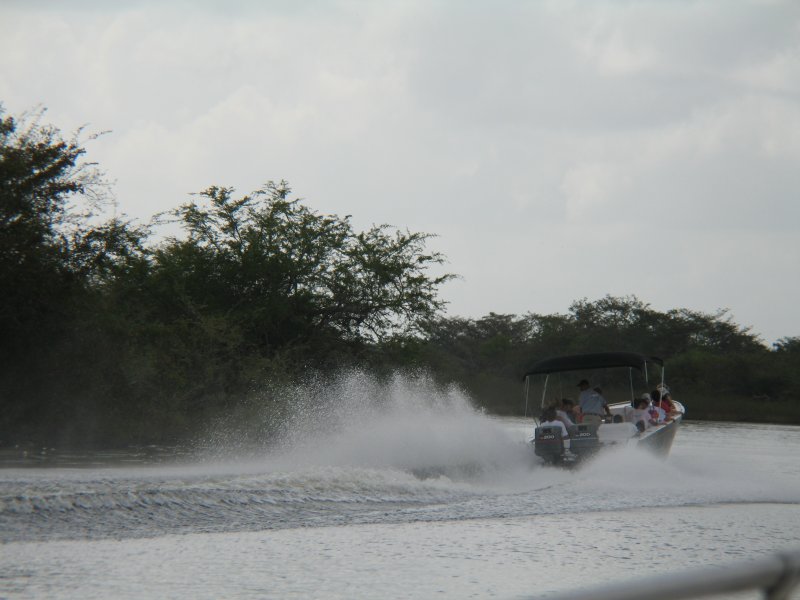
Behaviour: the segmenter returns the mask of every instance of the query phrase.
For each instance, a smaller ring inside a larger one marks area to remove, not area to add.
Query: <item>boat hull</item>
[[[637,446],[645,448],[655,454],[665,457],[669,454],[682,417],[678,417],[673,421],[662,426],[648,434],[646,434],[638,440]]]
[[[683,405],[671,399],[666,404],[670,412],[667,416],[660,406],[656,414],[651,397],[661,400],[661,394],[669,391],[664,381],[664,364],[661,358],[633,352],[600,352],[547,358],[536,362],[524,376],[526,416],[532,377],[543,377],[541,393],[542,423],[536,427],[532,441],[535,455],[549,464],[578,463],[605,449],[634,446],[664,457],[668,455],[685,412]],[[562,396],[562,374],[572,375],[574,381],[579,379],[580,401],[586,416],[604,412],[601,423],[596,423],[597,417],[587,418],[588,422],[573,424],[566,414],[558,415],[558,408],[564,406],[565,413],[569,413],[576,402]],[[648,364],[660,366],[660,382],[651,396],[648,374]],[[614,397],[627,397],[627,382],[630,386],[630,400],[608,404],[598,382]],[[612,377],[610,371],[628,368],[626,384],[619,376]],[[550,389],[548,383],[551,376],[557,377]],[[635,370],[642,375],[634,384]],[[589,379],[595,381],[596,387],[591,387]],[[645,391],[637,396],[636,388]]]
[[[573,447],[573,451],[568,452],[565,448],[555,452],[541,452],[536,446],[536,439],[532,440],[534,451],[538,458],[546,464],[565,467],[572,467],[604,450],[624,446],[634,446],[645,450],[661,458],[666,458],[669,454],[674,440],[683,418],[684,407],[676,402],[676,410],[671,416],[669,422],[649,428],[640,433],[631,423],[618,423],[601,425],[599,429],[598,443],[594,446],[585,451]],[[610,407],[613,414],[622,414],[629,404],[621,404]],[[571,437],[571,446],[576,442],[575,438]],[[616,432],[622,435],[612,435]]]

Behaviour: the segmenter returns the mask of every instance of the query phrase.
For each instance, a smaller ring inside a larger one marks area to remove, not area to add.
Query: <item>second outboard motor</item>
[[[542,458],[549,463],[559,462],[563,457],[564,451],[564,447],[561,428],[552,426],[540,426],[535,429],[534,436],[534,451],[536,455]]]
[[[570,451],[575,454],[581,457],[585,457],[594,453],[600,448],[600,443],[598,435],[598,425],[586,424],[578,424],[570,428]]]

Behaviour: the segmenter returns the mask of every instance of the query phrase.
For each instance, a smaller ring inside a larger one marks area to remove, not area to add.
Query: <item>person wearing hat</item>
[[[582,423],[595,424],[599,425],[603,421],[603,416],[611,414],[607,403],[605,399],[600,393],[595,390],[591,389],[588,381],[584,379],[579,382],[578,387],[580,388],[579,405],[581,412],[583,416]]]

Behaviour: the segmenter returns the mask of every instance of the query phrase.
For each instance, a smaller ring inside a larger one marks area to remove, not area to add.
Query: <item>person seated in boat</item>
[[[631,418],[633,423],[642,431],[658,424],[657,420],[653,416],[650,410],[651,406],[650,398],[649,394],[644,394],[642,397],[635,401],[634,409]]]
[[[662,393],[659,389],[651,393],[653,400],[653,408],[658,412],[658,423],[665,423],[673,421],[671,414],[674,407],[669,399],[664,397],[669,395],[668,391]]]
[[[672,401],[671,395],[669,391],[667,391],[662,393],[660,403],[660,407],[665,411],[667,415],[671,415],[672,413],[676,411],[675,407]]]
[[[661,408],[659,404],[661,400],[661,393],[657,388],[650,393],[651,404],[650,405],[650,412],[657,423],[664,423],[667,418],[667,413]]]
[[[658,424],[663,424],[671,420],[667,414],[659,405],[653,404],[651,407],[651,413],[655,419]]]
[[[561,429],[562,438],[565,448],[569,448],[569,434],[564,422],[558,419],[555,407],[548,407],[542,414],[540,421],[539,427],[553,427]]]
[[[574,426],[579,420],[574,403],[570,398],[562,398],[561,405],[556,411],[557,418],[563,422],[568,427]]]
[[[603,396],[595,389],[591,389],[589,382],[584,379],[579,382],[578,387],[580,388],[579,405],[582,416],[581,423],[598,424],[602,423],[604,415],[611,415],[608,404]]]

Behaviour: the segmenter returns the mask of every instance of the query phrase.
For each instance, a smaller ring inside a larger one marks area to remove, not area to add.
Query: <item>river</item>
[[[570,472],[537,466],[524,442],[532,423],[523,419],[490,417],[472,409],[457,393],[439,394],[435,402],[421,401],[424,389],[348,414],[348,424],[325,417],[314,426],[297,426],[280,448],[234,455],[206,448],[176,455],[157,449],[86,455],[48,450],[26,454],[7,448],[0,462],[0,598],[506,598],[545,597],[551,592],[754,559],[800,544],[800,427],[684,422],[667,461],[631,450],[605,453],[584,467]]]

